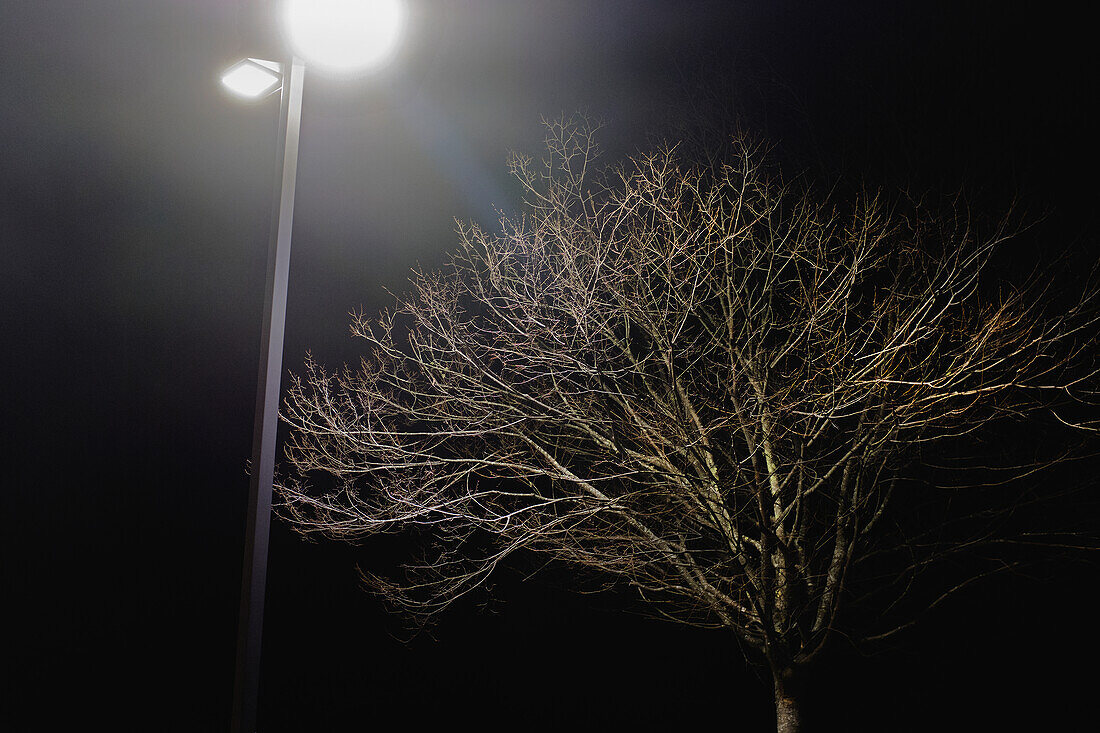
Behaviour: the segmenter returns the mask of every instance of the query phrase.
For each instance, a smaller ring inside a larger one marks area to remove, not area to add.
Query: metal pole
[[[263,322],[249,499],[247,517],[232,724],[232,733],[252,733],[256,732],[263,615],[266,582],[271,500],[280,396],[283,345],[304,71],[304,65],[298,58],[283,63],[277,168],[281,176],[276,184]]]

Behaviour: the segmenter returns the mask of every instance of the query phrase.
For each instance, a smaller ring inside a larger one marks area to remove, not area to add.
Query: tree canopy
[[[885,614],[922,586],[914,582],[934,561],[998,541],[991,527],[1018,505],[1019,494],[949,489],[908,480],[931,445],[966,444],[1002,422],[1047,417],[1070,432],[1094,433],[1096,286],[1056,306],[1046,273],[1012,285],[989,281],[988,262],[1015,232],[1007,217],[981,231],[961,203],[931,212],[906,197],[867,191],[850,201],[779,174],[760,143],[738,135],[726,160],[694,163],[669,145],[619,166],[596,171],[596,131],[581,119],[549,124],[545,158],[513,156],[510,167],[528,194],[522,212],[502,218],[500,232],[460,225],[460,245],[447,271],[415,274],[409,291],[383,316],[355,315],[351,329],[368,347],[360,365],[332,373],[313,361],[295,381],[282,416],[292,427],[279,487],[280,511],[299,531],[352,542],[377,533],[421,532],[424,553],[395,578],[364,572],[370,585],[410,615],[425,619],[484,582],[499,564],[522,551],[587,571],[610,584],[635,588],[648,611],[676,622],[728,630],[765,659],[774,675],[781,730],[798,726],[792,681],[843,624],[845,604],[866,603],[883,612],[880,626],[843,630],[853,638],[880,639],[908,626],[910,617]],[[916,605],[927,608],[1004,562],[948,578]],[[1059,460],[1059,452],[1036,466],[1010,461],[1003,476],[1017,478]]]

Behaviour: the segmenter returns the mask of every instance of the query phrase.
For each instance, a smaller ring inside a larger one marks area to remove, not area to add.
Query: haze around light
[[[286,35],[295,53],[310,66],[337,73],[344,73],[368,70],[382,65],[393,55],[403,23],[403,10],[398,0],[288,0],[284,3],[282,19]]]

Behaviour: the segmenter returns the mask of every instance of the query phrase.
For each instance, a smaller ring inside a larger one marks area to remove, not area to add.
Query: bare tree
[[[691,167],[667,148],[595,178],[593,130],[581,122],[548,124],[548,157],[539,161],[514,155],[510,166],[529,194],[523,214],[504,218],[501,235],[466,226],[449,272],[415,275],[410,294],[381,319],[355,316],[353,330],[370,348],[360,367],[331,375],[314,362],[294,384],[283,416],[292,428],[280,485],[281,511],[299,531],[348,541],[415,528],[433,541],[399,580],[364,573],[371,585],[406,612],[425,619],[479,585],[514,552],[536,553],[636,589],[649,612],[676,622],[728,630],[765,660],[773,678],[779,732],[799,730],[799,678],[843,622],[842,607],[860,600],[903,612],[923,570],[939,558],[1000,541],[989,527],[1010,506],[1001,490],[991,494],[905,482],[924,446],[978,436],[1002,420],[1050,414],[1086,433],[1096,429],[1091,406],[1097,289],[1055,310],[1039,276],[1024,287],[989,288],[982,276],[990,257],[1011,233],[1005,224],[979,237],[961,213],[937,218],[869,194],[845,208],[770,171],[760,146],[738,139],[733,160]],[[970,570],[915,606],[930,607],[1001,564]],[[914,509],[926,499],[962,492],[962,513],[937,515]],[[907,626],[912,619],[882,614],[889,627],[844,629],[851,636],[881,640]],[[1034,470],[1017,464],[1011,476]]]

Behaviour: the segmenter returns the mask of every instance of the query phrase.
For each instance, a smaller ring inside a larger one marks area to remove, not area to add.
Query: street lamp
[[[399,0],[285,0],[280,11],[283,30],[293,52],[282,64],[252,57],[239,61],[222,73],[222,84],[230,91],[244,98],[261,99],[280,90],[279,139],[276,170],[280,172],[275,191],[264,308],[246,534],[232,722],[232,733],[255,733],[256,727],[263,617],[284,330],[305,61],[324,71],[352,73],[379,66],[392,54],[403,21]]]

